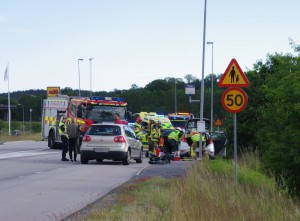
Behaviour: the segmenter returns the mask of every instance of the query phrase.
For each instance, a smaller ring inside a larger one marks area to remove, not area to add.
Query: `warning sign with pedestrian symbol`
[[[249,87],[250,84],[247,78],[241,69],[239,65],[235,59],[232,59],[223,75],[218,83],[218,86],[221,87]]]

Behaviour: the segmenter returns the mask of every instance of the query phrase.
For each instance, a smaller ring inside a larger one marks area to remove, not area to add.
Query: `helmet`
[[[181,131],[181,128],[179,127],[174,128],[179,131]]]
[[[160,119],[159,118],[158,123],[162,123],[162,120]]]
[[[193,127],[192,132],[196,132],[198,131],[194,128]]]
[[[150,120],[154,121],[154,117],[152,116],[150,116],[149,120],[152,121]]]
[[[136,119],[136,121],[140,123],[141,121],[142,123],[142,119],[139,115]]]

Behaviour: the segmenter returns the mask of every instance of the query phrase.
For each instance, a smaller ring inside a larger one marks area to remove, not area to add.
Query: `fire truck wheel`
[[[51,131],[48,137],[48,145],[50,148],[51,149],[57,148],[56,147],[55,138],[54,137],[54,133],[52,132]]]

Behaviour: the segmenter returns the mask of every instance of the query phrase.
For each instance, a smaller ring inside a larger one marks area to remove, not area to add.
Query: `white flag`
[[[8,77],[9,74],[8,73],[8,67],[7,65],[4,75],[4,81],[8,80],[9,75]]]

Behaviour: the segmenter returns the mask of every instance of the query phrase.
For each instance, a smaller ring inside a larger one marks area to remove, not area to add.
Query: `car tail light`
[[[211,135],[209,139],[209,144],[213,144],[213,141]]]
[[[91,137],[87,135],[84,136],[82,141],[85,142],[90,142],[91,141]]]
[[[187,142],[186,137],[183,135],[181,138],[182,143],[183,142]]]
[[[122,136],[118,136],[114,138],[114,142],[121,143],[125,143],[126,141],[124,137]]]

